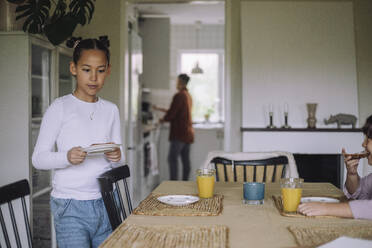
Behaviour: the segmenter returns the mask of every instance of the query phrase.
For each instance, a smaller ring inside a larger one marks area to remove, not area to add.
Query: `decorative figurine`
[[[357,117],[353,115],[349,114],[343,114],[342,113],[335,115],[331,115],[328,120],[324,118],[324,122],[326,125],[330,124],[337,123],[337,128],[341,128],[341,125],[352,125],[353,130],[354,129],[356,125]]]
[[[308,118],[307,117],[308,128],[314,129],[316,128],[316,124],[317,120],[315,116],[316,113],[317,103],[307,103]]]

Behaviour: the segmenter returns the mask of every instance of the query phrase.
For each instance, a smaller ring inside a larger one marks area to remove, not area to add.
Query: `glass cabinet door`
[[[49,49],[42,46],[33,44],[31,48],[31,87],[32,95],[31,99],[32,113],[32,153],[38,137],[42,117],[51,102],[52,77],[52,73],[51,69],[52,65],[52,50]],[[51,225],[51,221],[49,207],[49,192],[51,188],[51,170],[38,170],[31,166],[32,176],[32,191],[33,195],[32,200],[32,211],[33,241],[34,247],[50,247],[51,239],[50,240],[51,233],[50,229]]]
[[[52,52],[48,49],[41,46],[36,45],[32,45],[31,57],[32,57],[31,73],[32,103],[32,147],[34,147],[36,143],[39,132],[40,125],[42,117],[44,113],[49,105],[50,101],[51,77],[51,56]],[[50,186],[50,171],[37,170],[32,166],[32,188],[33,194],[45,188]]]
[[[73,92],[75,86],[75,82],[74,78],[71,74],[70,72],[69,65],[70,61],[72,61],[72,57],[61,53],[59,55],[59,79],[58,94],[59,96],[63,96],[69,94]]]
[[[37,45],[32,45],[32,107],[32,118],[41,118],[43,114],[49,105],[50,101],[51,77],[51,50]]]

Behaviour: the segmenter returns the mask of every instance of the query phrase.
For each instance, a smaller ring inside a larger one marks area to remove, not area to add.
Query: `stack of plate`
[[[94,145],[87,147],[83,148],[83,151],[87,152],[87,154],[97,154],[109,152],[113,151],[121,146],[119,145],[121,144],[97,144],[99,145]]]

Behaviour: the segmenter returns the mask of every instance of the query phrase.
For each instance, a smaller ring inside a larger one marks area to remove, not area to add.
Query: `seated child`
[[[345,203],[304,203],[299,205],[298,211],[308,216],[318,216],[325,215],[361,219],[372,219],[372,173],[365,177],[361,178],[358,174],[357,169],[360,159],[353,159],[350,155],[346,155],[344,148],[343,150],[344,158],[347,171],[347,178],[345,183],[344,192],[347,197],[353,200]],[[361,128],[365,136],[362,146],[369,155],[367,156],[368,164],[372,166],[372,115],[367,118],[365,125]]]

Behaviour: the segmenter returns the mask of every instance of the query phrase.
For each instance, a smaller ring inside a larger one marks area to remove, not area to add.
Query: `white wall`
[[[359,107],[359,112],[360,124],[363,125],[366,118],[372,114],[372,45],[372,34],[371,30],[372,24],[372,1],[358,0],[354,0],[355,22],[355,34],[356,40],[357,62],[358,89]]]
[[[142,82],[145,87],[149,87],[157,89],[168,89],[169,82],[170,58],[170,18],[146,18],[140,22],[140,33],[143,39],[143,78]]]
[[[21,34],[19,35],[0,35],[0,47],[5,48],[0,50],[0,83],[1,87],[0,94],[0,155],[1,159],[0,166],[0,186],[23,179],[29,180],[30,171],[29,168],[29,157],[30,113],[31,109],[30,104],[30,89],[29,52],[29,41],[26,35]]]
[[[242,54],[241,49],[242,45],[241,34],[241,0],[231,0],[226,2],[225,7],[225,51],[225,107],[225,125],[224,132],[225,136],[224,143],[224,150],[230,152],[242,150],[242,136],[240,130],[242,123]]]
[[[291,1],[251,1],[242,3],[241,8],[243,91],[243,126],[258,127],[265,127],[268,123],[268,104],[274,104],[274,124],[280,127],[283,123],[283,106],[286,101],[289,105],[289,124],[293,127],[307,127],[306,119],[307,117],[306,102],[318,102],[317,117],[317,127],[324,126],[323,119],[340,112],[353,114],[358,116],[358,102],[353,15],[353,6],[351,2]]]
[[[0,84],[1,88],[0,93],[0,155],[1,159],[0,166],[0,186],[2,186],[23,179],[28,179],[31,186],[30,176],[29,157],[30,125],[31,107],[29,106],[30,100],[29,58],[30,50],[28,36],[22,33],[12,35],[0,34]],[[22,208],[19,200],[14,202],[14,210],[16,214],[16,218],[23,246],[27,246],[27,242],[22,212]],[[5,203],[1,208],[5,219],[11,244],[16,246],[11,224],[8,207]],[[0,246],[5,248],[5,241],[1,231],[0,238]],[[27,196],[26,201],[28,212],[30,215],[29,200]]]
[[[120,81],[120,71],[125,69],[122,66],[124,61],[119,61],[123,55],[124,51],[122,51],[120,42],[122,42],[120,29],[125,25],[121,23],[121,1],[113,1],[109,4],[105,1],[95,1],[95,11],[92,19],[90,23],[84,26],[78,25],[73,35],[77,37],[88,38],[97,38],[103,35],[108,35],[110,42],[110,47],[111,57],[110,62],[112,66],[111,69],[111,75],[106,79],[104,87],[100,93],[100,96],[119,105],[120,101],[120,85],[125,83]]]
[[[357,62],[358,89],[359,107],[359,112],[360,124],[363,125],[366,118],[372,114],[372,67],[372,34],[371,30],[372,24],[372,1],[358,0],[354,0],[355,22],[355,34],[356,40]],[[372,172],[372,166],[365,166],[364,174],[366,175]]]

